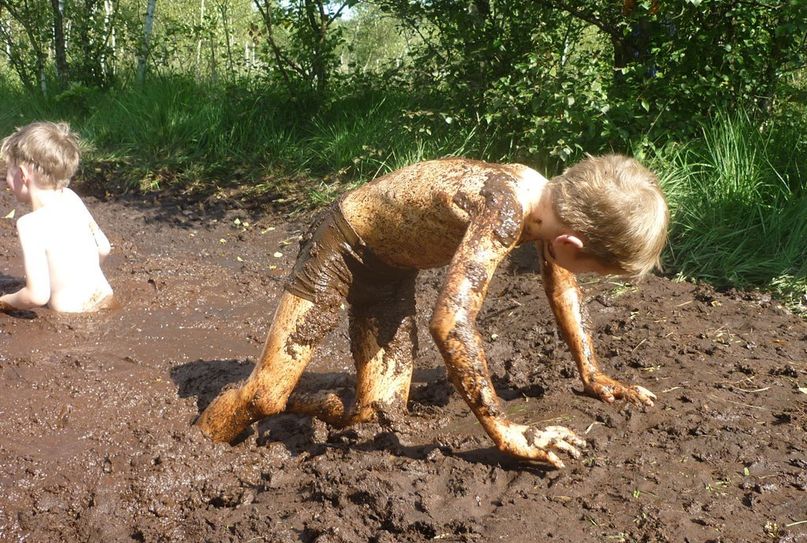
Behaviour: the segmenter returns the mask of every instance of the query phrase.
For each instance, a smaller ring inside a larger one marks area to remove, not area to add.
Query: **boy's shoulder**
[[[519,163],[511,163],[509,164],[503,164],[502,167],[517,179],[525,181],[538,182],[545,183],[547,180],[542,174],[530,167]]]
[[[53,213],[73,215],[77,215],[83,219],[85,214],[89,214],[89,211],[81,197],[69,188],[62,188],[63,196],[58,205],[52,208]]]
[[[69,187],[66,187],[62,189],[65,196],[66,201],[70,203],[77,204],[81,204],[82,207],[86,207],[81,197],[77,194]]]
[[[19,217],[16,223],[18,234],[23,245],[31,244],[33,242],[40,243],[37,241],[43,239],[45,234],[48,230],[49,216],[43,212],[43,208],[25,214]]]

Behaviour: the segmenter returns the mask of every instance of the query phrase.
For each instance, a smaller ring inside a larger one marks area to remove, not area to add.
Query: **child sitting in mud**
[[[79,149],[76,137],[65,123],[36,122],[19,129],[10,136],[4,139],[0,148],[0,158],[5,163],[7,184],[19,202],[31,204],[33,211],[20,217],[16,223],[22,250],[26,281],[25,286],[16,292],[0,296],[0,311],[25,310],[47,305],[58,312],[88,312],[114,306],[113,291],[100,267],[101,261],[110,253],[110,244],[79,197],[67,187],[79,164]]]
[[[627,386],[605,375],[598,367],[575,275],[582,272],[639,276],[655,268],[666,239],[668,208],[654,175],[636,161],[620,155],[590,157],[550,180],[522,164],[499,165],[459,158],[422,162],[385,175],[343,196],[308,232],[279,304],[260,360],[245,383],[223,391],[202,413],[196,424],[215,442],[233,442],[252,422],[284,410],[313,415],[339,427],[373,419],[378,412],[405,411],[417,347],[415,312],[415,280],[418,270],[448,265],[444,283],[433,309],[429,328],[446,364],[449,378],[499,449],[514,456],[564,466],[557,451],[577,458],[586,443],[565,427],[553,426],[542,430],[508,421],[494,390],[476,321],[494,271],[513,248],[524,242],[536,242],[540,258],[544,289],[560,328],[576,362],[586,393],[609,403],[619,398],[651,407],[656,396],[641,386]],[[292,393],[318,342],[335,326],[341,301],[348,301],[351,348],[357,371],[354,398],[330,392],[306,394]]]

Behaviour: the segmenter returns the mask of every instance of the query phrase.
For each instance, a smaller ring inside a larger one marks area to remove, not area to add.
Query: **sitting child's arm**
[[[593,342],[587,330],[587,319],[582,304],[582,297],[575,275],[553,262],[547,249],[539,243],[538,250],[542,258],[541,267],[544,288],[562,335],[569,347],[578,369],[586,393],[609,403],[617,399],[626,399],[638,405],[653,406],[653,400],[657,398],[652,392],[638,385],[631,386],[625,385],[609,377],[600,370],[595,354]]]
[[[98,248],[99,258],[102,263],[109,254],[111,251],[111,244],[106,236],[92,217],[90,220],[90,230]]]
[[[17,222],[17,227],[22,248],[25,273],[26,277],[26,286],[16,292],[0,297],[1,302],[15,309],[29,309],[46,305],[50,299],[51,289],[49,271],[46,250],[41,230],[37,228],[36,222],[32,214],[20,218]]]
[[[82,209],[87,221],[88,227],[98,250],[99,260],[102,264],[111,251],[111,245],[108,239],[92,216],[92,215],[84,202],[76,193],[69,189],[64,191],[75,200],[75,204]]]

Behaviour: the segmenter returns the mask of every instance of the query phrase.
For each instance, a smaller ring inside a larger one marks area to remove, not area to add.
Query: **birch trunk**
[[[148,4],[144,26],[144,32],[142,45],[140,55],[138,60],[137,75],[137,83],[141,85],[144,83],[150,47],[150,42],[152,33],[154,16],[156,4],[156,0],[148,0]]]

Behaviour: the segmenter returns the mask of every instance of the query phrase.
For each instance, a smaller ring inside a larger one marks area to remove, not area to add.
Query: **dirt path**
[[[421,357],[415,373],[408,419],[338,431],[308,418],[284,415],[257,424],[252,435],[236,447],[210,444],[190,423],[224,385],[246,377],[258,355],[285,275],[295,255],[301,224],[270,216],[253,217],[226,204],[185,209],[157,201],[87,201],[114,245],[114,253],[105,267],[124,309],[96,315],[58,315],[46,310],[14,318],[0,314],[0,542],[110,541],[357,542],[493,541],[634,542],[807,542],[807,394],[798,387],[807,387],[807,325],[762,295],[721,295],[707,288],[653,278],[638,286],[598,281],[586,286],[597,348],[604,366],[616,376],[652,389],[660,398],[655,408],[645,411],[624,404],[609,406],[582,395],[570,355],[558,338],[528,251],[515,255],[499,273],[480,319],[497,388],[514,420],[567,425],[589,440],[585,456],[559,472],[512,460],[499,454],[451,387],[424,325],[441,278],[438,272],[422,274],[419,285]],[[352,377],[344,323],[323,347],[304,379],[310,384],[349,385]],[[23,272],[12,220],[0,218],[0,291],[15,289]],[[0,217],[14,207],[8,191],[0,193]]]

